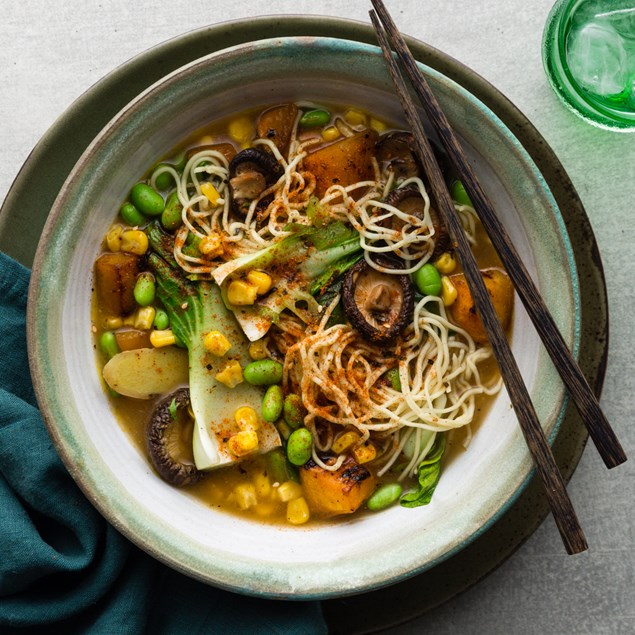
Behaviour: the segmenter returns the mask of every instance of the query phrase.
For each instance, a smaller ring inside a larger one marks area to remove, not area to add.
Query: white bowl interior
[[[39,398],[57,445],[72,474],[108,519],[146,550],[180,570],[225,588],[275,597],[328,597],[375,588],[429,567],[463,545],[499,513],[526,479],[532,465],[506,392],[499,394],[467,451],[455,457],[444,472],[430,505],[416,509],[392,508],[380,513],[310,528],[283,528],[246,521],[211,509],[159,479],[116,422],[100,383],[90,328],[91,270],[103,237],[131,186],[152,164],[203,123],[251,107],[301,99],[363,106],[387,120],[403,120],[384,70],[379,50],[363,44],[326,39],[291,38],[235,48],[195,63],[151,89],[112,123],[85,155],[60,194],[39,251],[31,300],[33,367]],[[539,173],[515,138],[489,110],[451,81],[426,68],[434,91],[460,138],[479,177],[568,342],[575,345],[577,334],[577,285],[570,247],[557,208]],[[563,387],[521,305],[517,300],[511,338],[512,348],[547,432],[552,432],[563,403]]]

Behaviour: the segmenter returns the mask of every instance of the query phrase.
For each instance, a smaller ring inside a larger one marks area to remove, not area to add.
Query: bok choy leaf
[[[233,312],[249,340],[253,341],[263,337],[282,311],[287,309],[306,319],[311,315],[319,315],[321,308],[314,296],[327,287],[332,280],[352,266],[363,256],[358,233],[340,221],[319,228],[302,226],[294,226],[295,232],[269,247],[222,264],[212,272],[212,277],[220,287],[227,307]],[[273,278],[273,288],[267,295],[250,306],[233,306],[227,300],[226,290],[231,280],[252,270],[266,271]]]
[[[211,331],[217,330],[224,334],[233,345],[228,355],[233,359],[248,360],[247,348],[242,334],[233,316],[224,306],[217,285],[204,280],[195,282],[188,280],[172,256],[173,239],[154,222],[147,230],[152,251],[148,257],[148,263],[157,280],[157,294],[170,318],[170,324],[174,334],[188,348],[190,401],[195,418],[193,441],[194,460],[198,469],[205,470],[216,468],[239,460],[228,450],[227,441],[232,432],[231,428],[236,403],[248,405],[259,411],[262,398],[261,389],[243,382],[231,389],[214,378],[226,361],[208,353],[204,345],[205,336]],[[258,452],[263,453],[281,445],[279,435],[274,425],[263,421],[263,428],[258,432],[259,440]]]
[[[418,468],[418,478],[419,488],[403,495],[400,500],[401,505],[408,508],[413,508],[429,504],[438,483],[441,472],[441,460],[445,452],[446,446],[446,441],[445,434],[438,432],[435,441],[427,455],[420,464]]]

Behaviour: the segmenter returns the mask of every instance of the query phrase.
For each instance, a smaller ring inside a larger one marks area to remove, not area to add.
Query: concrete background
[[[635,134],[622,134],[596,129],[567,112],[552,92],[544,76],[540,55],[542,30],[552,4],[551,0],[494,0],[388,1],[388,8],[403,31],[442,50],[474,69],[509,97],[535,125],[562,161],[583,201],[597,237],[605,268],[610,302],[610,352],[602,405],[629,455],[634,452],[633,401],[635,378],[632,278],[635,268]],[[155,44],[209,24],[256,15],[293,13],[329,15],[367,21],[370,4],[367,0],[318,0],[228,2],[93,0],[3,0],[0,11],[0,202],[38,139],[73,100],[115,67]],[[502,566],[474,588],[428,614],[389,633],[590,634],[635,633],[634,491],[635,459],[608,473],[592,446],[588,446],[568,489],[591,545],[587,553],[574,557],[566,557],[553,521],[548,518],[523,547]]]

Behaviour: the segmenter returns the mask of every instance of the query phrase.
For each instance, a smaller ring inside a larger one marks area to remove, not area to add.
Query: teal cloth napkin
[[[285,602],[256,599],[216,589],[186,577],[164,566],[137,548],[110,526],[82,494],[57,455],[38,411],[27,363],[25,317],[29,271],[17,262],[0,253],[0,466],[0,632],[116,633],[120,635],[140,633],[275,634],[280,635],[326,633],[327,629],[318,602]]]

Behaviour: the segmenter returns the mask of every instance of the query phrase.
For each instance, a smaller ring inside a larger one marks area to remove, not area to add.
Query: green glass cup
[[[570,110],[597,126],[620,131],[635,131],[635,0],[558,0],[551,11],[544,30],[542,52],[545,71],[554,90]]]

